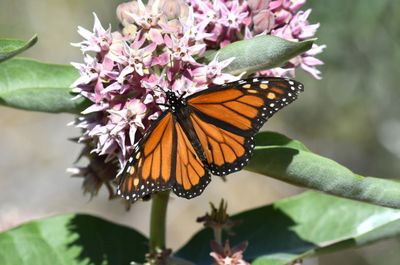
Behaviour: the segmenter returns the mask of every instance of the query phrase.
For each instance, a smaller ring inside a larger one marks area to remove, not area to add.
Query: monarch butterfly
[[[254,136],[270,116],[296,99],[298,94],[303,90],[303,85],[296,81],[284,78],[270,77],[256,77],[214,86],[186,97],[178,96],[172,91],[166,91],[168,103],[167,108],[149,128],[136,146],[133,153],[118,177],[118,183],[117,194],[133,202],[156,191],[172,189],[176,195],[189,199],[200,195],[211,180],[210,173],[222,176],[241,170],[248,162],[255,145]]]

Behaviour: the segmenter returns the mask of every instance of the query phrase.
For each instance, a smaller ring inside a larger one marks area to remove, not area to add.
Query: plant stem
[[[213,227],[214,235],[214,240],[220,245],[222,245],[222,227],[218,226],[214,226],[216,227]]]
[[[165,243],[166,225],[166,216],[167,208],[169,197],[169,191],[162,191],[156,193],[152,195],[152,202],[150,226],[150,235],[149,244],[150,250],[149,248],[150,253],[154,253],[158,250],[164,250],[166,245]]]

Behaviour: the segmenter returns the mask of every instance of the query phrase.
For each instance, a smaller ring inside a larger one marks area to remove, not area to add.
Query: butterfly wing
[[[173,189],[176,194],[181,197],[184,197],[189,199],[197,196],[201,194],[206,186],[210,181],[210,174],[208,170],[202,161],[197,154],[192,144],[180,123],[176,121],[175,125],[175,129],[177,133],[177,141],[176,164],[176,182],[174,185]]]
[[[211,172],[217,175],[225,175],[240,170],[247,164],[255,145],[254,136],[266,121],[270,117],[276,112],[296,99],[298,94],[304,89],[301,83],[289,79],[270,77],[259,77],[239,81],[226,84],[222,86],[215,86],[190,96],[186,100],[190,110],[190,119],[206,156]]]
[[[180,124],[176,121],[176,117],[169,112],[164,112],[154,124],[150,127],[145,135],[136,146],[135,150],[119,177],[119,184],[116,193],[133,202],[147,195],[157,191],[171,189],[179,196],[187,198],[192,198],[202,193],[203,190],[210,180],[210,176],[202,161],[198,157]]]
[[[175,163],[173,154],[176,153],[176,134],[173,115],[169,112],[164,112],[158,119],[149,129],[142,139],[137,144],[133,154],[129,159],[125,167],[119,176],[119,184],[117,188],[117,193],[128,200],[134,201],[146,195],[156,191],[170,189],[174,182],[174,167]]]

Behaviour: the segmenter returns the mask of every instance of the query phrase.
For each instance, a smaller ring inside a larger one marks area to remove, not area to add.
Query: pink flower
[[[131,143],[138,142],[135,138],[136,132],[138,128],[146,129],[143,123],[143,119],[146,115],[147,108],[145,104],[138,99],[129,100],[121,110],[111,109],[107,111],[111,114],[110,119],[116,125],[110,133],[115,135],[122,131],[126,129],[129,130],[129,138]]]
[[[205,48],[205,44],[189,45],[190,39],[188,35],[189,34],[185,34],[182,38],[178,38],[175,36],[171,36],[165,35],[164,40],[166,45],[169,49],[168,51],[174,61],[175,60],[196,64],[196,60],[192,57],[200,53]]]
[[[141,48],[139,47],[144,43],[133,42],[130,46],[125,44],[123,53],[115,61],[117,62],[124,66],[125,66],[118,77],[118,81],[122,83],[122,79],[129,74],[136,73],[141,76],[142,76],[150,70],[147,69],[151,66],[152,60],[152,52],[156,49],[157,45],[156,43],[152,43],[145,47]]]
[[[211,82],[215,84],[221,84],[238,80],[241,76],[234,76],[230,74],[223,73],[223,69],[229,65],[235,58],[233,57],[229,59],[222,61],[218,61],[218,54],[211,62],[204,66],[196,68],[192,72],[194,79],[199,83],[209,84]]]
[[[93,13],[95,20],[93,29],[93,33],[81,27],[78,27],[78,32],[81,36],[85,38],[86,40],[79,43],[73,43],[72,46],[80,47],[83,52],[93,51],[99,53],[107,51],[112,42],[111,27],[106,30],[103,28],[97,16]]]
[[[246,265],[251,264],[243,260],[243,253],[247,247],[248,243],[247,242],[243,242],[239,244],[239,245],[232,248],[231,248],[228,240],[226,240],[224,246],[219,245],[217,242],[213,241],[211,243],[211,247],[213,251],[209,254],[214,260],[216,265]]]
[[[228,6],[221,2],[219,2],[219,6],[221,15],[217,22],[221,23],[224,26],[230,29],[239,30],[240,30],[242,25],[247,25],[250,23],[249,12],[244,10],[248,9],[247,8],[247,6],[243,5],[239,5],[239,4],[238,0],[233,0],[229,9]]]
[[[297,64],[300,64],[301,68],[310,73],[313,77],[317,79],[321,79],[321,75],[320,77],[321,72],[315,67],[317,66],[325,64],[320,60],[314,57],[317,54],[321,53],[324,48],[326,48],[326,45],[322,45],[318,46],[319,45],[314,44],[312,48],[308,51],[299,57],[294,58],[293,60],[299,59],[298,60]]]
[[[291,28],[292,34],[292,36],[301,40],[307,39],[312,37],[315,35],[316,31],[319,27],[319,23],[310,25],[307,19],[311,13],[311,9],[309,9],[305,11],[299,11],[293,18],[289,24]]]
[[[159,21],[162,14],[158,9],[160,0],[156,0],[150,5],[145,6],[142,0],[138,0],[136,8],[132,9],[133,12],[128,14],[138,26],[144,29],[149,29],[157,26]]]

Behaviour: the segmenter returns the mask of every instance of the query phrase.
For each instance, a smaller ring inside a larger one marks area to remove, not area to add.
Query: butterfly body
[[[204,162],[207,160],[201,146],[200,140],[198,138],[193,127],[193,125],[190,120],[190,111],[186,103],[186,99],[182,96],[178,97],[174,92],[166,91],[168,103],[169,103],[167,111],[171,112],[174,117],[175,122],[179,122],[181,127],[188,137],[194,147],[194,149],[201,160]]]
[[[119,184],[117,192],[126,199],[133,201],[159,190],[171,189],[179,196],[189,199],[200,195],[211,180],[210,173],[222,176],[241,170],[248,163],[255,145],[254,136],[270,116],[297,98],[297,94],[302,91],[303,87],[300,83],[288,79],[268,77],[260,77],[247,79],[212,87],[184,98],[170,91],[166,92],[168,107],[151,126],[136,146],[124,169],[119,176]]]

